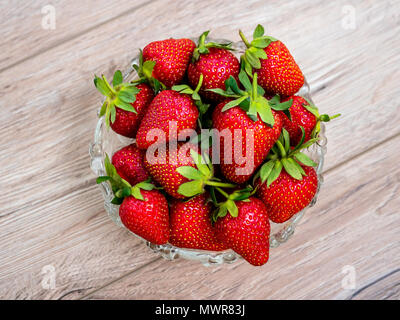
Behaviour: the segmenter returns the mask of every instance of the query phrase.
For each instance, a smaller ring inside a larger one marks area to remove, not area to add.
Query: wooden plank
[[[351,295],[349,298],[353,300],[400,300],[400,269],[398,269],[392,272],[391,272],[386,275],[375,280],[365,286],[366,287],[361,288]]]
[[[87,31],[96,29],[99,33],[102,25],[114,19],[118,19],[121,15],[128,15],[137,8],[152,2],[143,0],[130,1],[128,0],[118,1],[118,5],[111,1],[100,0],[96,1],[92,0],[79,2],[79,4],[70,1],[60,0],[53,1],[39,0],[18,1],[4,0],[0,4],[1,13],[0,28],[2,31],[2,40],[0,44],[0,71],[22,62],[33,56],[40,54],[53,47],[61,44],[79,36]],[[49,4],[50,10],[54,10],[55,16],[55,28],[49,28]]]
[[[389,80],[397,75],[392,66],[400,60],[395,51],[396,35],[399,27],[390,19],[376,19],[352,32],[340,29],[341,6],[348,3],[308,6],[294,3],[268,4],[262,1],[250,1],[245,5],[223,0],[211,5],[192,1],[172,2],[158,1],[82,35],[2,72],[0,79],[0,108],[5,111],[0,114],[2,150],[0,154],[0,172],[3,184],[9,186],[0,195],[0,228],[5,231],[0,234],[0,297],[58,298],[70,293],[67,297],[75,298],[101,287],[153,261],[155,257],[133,237],[113,225],[104,214],[99,191],[94,186],[94,178],[88,168],[87,148],[92,138],[99,95],[93,90],[92,75],[104,71],[109,77],[117,67],[126,66],[134,53],[151,39],[197,34],[206,26],[213,30],[213,34],[225,39],[233,34],[232,16],[248,35],[257,21],[266,25],[272,20],[271,33],[283,39],[293,51],[311,81],[312,87],[321,89],[314,94],[316,102],[324,101],[322,112],[334,112],[340,105],[350,109],[341,122],[332,123],[328,132],[329,150],[326,168],[331,168],[397,133],[399,120],[395,82]],[[42,280],[41,269],[48,264],[54,265],[57,273],[57,287],[53,290],[44,290],[40,284]],[[390,4],[381,2],[357,7],[362,18],[367,19],[371,14],[370,10],[384,11]],[[374,52],[367,50],[371,45],[362,39],[376,32],[382,33],[381,43]],[[313,22],[304,26],[306,32],[300,36],[298,22],[311,17],[325,16],[323,21]],[[358,68],[351,73],[346,65],[352,61],[341,48],[348,48],[351,58],[356,59],[362,54]],[[372,93],[369,85],[371,74],[367,72],[370,67],[380,71],[373,73],[377,89]],[[356,98],[361,101],[356,111],[350,107]],[[290,12],[297,12],[295,20],[287,19]],[[387,130],[377,130],[390,121],[391,125]],[[357,129],[353,133],[350,124]],[[376,129],[371,136],[371,128]]]
[[[386,143],[335,170],[326,174],[325,183],[317,203],[304,218],[290,241],[277,249],[272,249],[269,262],[265,266],[257,268],[244,262],[212,268],[206,268],[195,262],[179,261],[168,263],[161,261],[128,276],[88,296],[89,299],[187,299],[322,299],[345,298],[372,281],[396,269],[400,265],[399,211],[400,195],[398,191],[400,184],[400,167],[395,165],[400,154],[400,149],[392,150],[391,145],[400,145],[400,136],[394,140]],[[378,292],[370,289],[370,296],[382,297],[390,291],[398,294],[398,273],[390,278],[397,281],[382,281]],[[347,279],[349,269],[354,270],[354,291]]]

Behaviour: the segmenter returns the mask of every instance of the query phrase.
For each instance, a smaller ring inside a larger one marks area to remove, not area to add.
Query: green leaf
[[[251,45],[256,48],[262,49],[267,47],[270,43],[270,41],[266,39],[260,38],[258,39],[256,39],[251,42]]]
[[[307,166],[311,166],[313,167],[317,166],[317,163],[316,163],[310,158],[305,154],[301,152],[299,152],[294,154],[294,158],[303,164]]]
[[[96,179],[96,183],[99,184],[106,181],[111,180],[112,178],[108,176],[100,176]]]
[[[289,175],[298,180],[302,180],[302,175],[301,173],[296,166],[285,158],[281,160],[284,168],[285,168],[285,170]]]
[[[295,151],[299,149],[301,149],[299,148],[303,145],[305,138],[305,131],[303,126],[300,126],[301,132],[302,130],[302,135],[300,140],[298,144],[294,147],[293,151]]]
[[[178,193],[181,194],[186,197],[190,197],[200,194],[204,191],[203,188],[203,181],[201,180],[192,180],[194,181],[187,182],[180,185],[178,189]]]
[[[237,106],[243,101],[249,97],[247,96],[243,96],[239,98],[231,101],[225,104],[221,111],[224,112],[236,106]]]
[[[154,67],[156,63],[157,62],[150,60],[148,60],[143,63],[143,73],[146,78],[150,79],[152,78],[152,74]]]
[[[142,181],[144,182],[141,182],[135,185],[135,187],[137,187],[141,189],[149,191],[154,189],[156,187],[151,183],[146,181]]]
[[[95,77],[94,82],[96,87],[100,93],[101,93],[106,96],[108,96],[112,95],[112,92],[103,79],[96,76]]]
[[[238,208],[233,200],[228,199],[225,203],[227,209],[233,218],[238,216]]]
[[[281,103],[275,104],[271,107],[275,110],[280,111],[289,109],[292,105],[293,101],[293,99],[291,99],[289,100]]]
[[[245,55],[246,59],[253,68],[259,69],[261,68],[261,64],[259,58],[256,57],[251,51],[247,50],[246,49]]]
[[[177,167],[176,171],[186,178],[191,180],[195,180],[202,179],[203,177],[202,173],[198,170],[190,166],[182,166],[178,168]]]
[[[226,87],[228,90],[228,88],[232,89],[233,93],[235,93],[239,95],[241,94],[241,90],[240,90],[236,81],[233,77],[234,76],[230,76],[225,82]]]
[[[211,172],[207,164],[203,163],[203,159],[201,155],[194,150],[190,148],[190,152],[191,156],[195,163],[198,169],[205,177],[209,177]]]
[[[248,49],[258,58],[263,59],[267,59],[268,57],[265,51],[263,50],[265,49],[253,48],[255,47]]]
[[[118,98],[123,101],[127,103],[133,103],[136,99],[135,95],[133,95],[129,92],[124,90],[121,90],[118,94]]]
[[[290,148],[290,138],[289,134],[287,130],[283,128],[282,131],[282,133],[284,141],[284,147],[286,152],[289,152]]]
[[[313,105],[311,101],[305,98],[305,100],[306,100],[308,104],[303,104],[303,107],[314,115],[315,117],[319,118],[319,113],[318,108],[314,105]]]
[[[188,85],[184,84],[182,85],[175,85],[171,88],[172,90],[180,92],[181,91],[185,89],[190,88]]]
[[[123,101],[118,98],[115,101],[115,105],[121,109],[137,114],[137,112],[134,108],[130,103],[127,103]]]
[[[260,173],[260,178],[262,183],[264,183],[265,182],[272,171],[274,167],[275,163],[275,161],[271,160],[261,166]]]
[[[239,74],[238,77],[240,82],[246,90],[250,92],[252,89],[252,85],[248,76],[245,71],[242,70]]]
[[[103,115],[107,112],[106,111],[108,104],[108,99],[106,99],[103,104],[100,110],[99,117],[105,116]]]
[[[222,205],[218,211],[217,218],[220,217],[222,218],[225,217],[228,211],[227,207],[223,205],[223,207]]]
[[[133,188],[132,186],[131,193],[136,199],[144,201],[144,198],[139,188],[135,186]]]
[[[121,71],[119,70],[117,70],[114,74],[113,79],[113,83],[112,81],[113,87],[115,87],[122,83],[123,81],[123,76]]]
[[[264,30],[263,26],[259,24],[258,24],[253,33],[253,38],[258,38],[263,36],[265,31]]]
[[[274,126],[275,120],[270,107],[267,101],[264,97],[260,96],[255,100],[256,106],[256,110],[263,122],[271,126],[272,128],[273,124]]]
[[[115,105],[112,105],[110,109],[110,117],[111,123],[114,123],[116,118],[116,110]]]
[[[267,179],[267,187],[269,187],[279,176],[282,170],[282,164],[280,160],[276,161],[274,167],[271,172]]]
[[[252,77],[252,70],[253,70],[251,65],[247,59],[245,55],[243,55],[242,58],[242,64],[244,67],[245,72],[251,77]]]
[[[121,205],[123,201],[123,198],[114,197],[112,201],[111,202],[112,204],[117,205]]]

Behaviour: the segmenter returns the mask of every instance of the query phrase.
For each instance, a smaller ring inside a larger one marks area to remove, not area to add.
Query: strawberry
[[[229,195],[219,189],[227,198],[227,202],[218,204],[219,208],[216,212],[215,217],[216,221],[214,225],[217,237],[220,241],[240,255],[251,264],[255,266],[260,266],[265,264],[269,258],[269,242],[270,226],[268,218],[268,212],[266,207],[263,202],[255,197],[249,197],[249,193],[237,191]]]
[[[116,133],[130,138],[134,138],[137,132],[140,123],[150,103],[154,97],[154,94],[152,90],[148,85],[143,83],[136,86],[131,83],[122,83],[123,79],[121,71],[117,70],[114,75],[113,82],[113,86],[110,85],[104,75],[100,78],[96,76],[94,81],[96,88],[107,97],[100,111],[99,117],[105,115],[106,126],[111,127]]]
[[[154,153],[154,157],[145,157],[145,167],[152,177],[168,194],[177,199],[182,199],[203,193],[206,185],[213,185],[217,186],[230,187],[235,186],[230,184],[218,182],[216,178],[213,177],[214,169],[207,156],[201,156],[194,145],[190,144],[179,143],[175,149],[173,145],[160,145]]]
[[[250,76],[253,72],[253,69],[257,69],[256,71],[259,77],[259,84],[268,92],[278,94],[281,96],[289,96],[293,95],[300,90],[304,83],[304,77],[299,67],[285,45],[281,41],[269,36],[264,36],[264,28],[258,24],[253,34],[253,40],[250,44],[240,30],[239,33],[247,48],[246,52],[242,57],[242,62],[246,71]]]
[[[161,92],[155,97],[141,123],[136,137],[136,141],[139,148],[146,149],[155,143],[159,144],[168,142],[172,140],[175,141],[180,140],[180,136],[193,133],[197,126],[197,121],[207,110],[209,105],[202,102],[198,92],[199,91],[203,80],[203,76],[201,76],[195,91],[187,85],[177,85],[172,87],[172,90],[165,90]],[[158,133],[155,138],[151,139],[147,136],[155,132]],[[187,131],[192,129],[192,133]]]
[[[164,195],[154,188],[154,185],[147,181],[141,182],[132,186],[125,180],[119,176],[115,168],[111,163],[107,155],[105,165],[107,176],[98,177],[97,183],[109,181],[115,196],[111,203],[120,205],[119,209],[119,213],[121,221],[128,229],[137,235],[150,242],[161,245],[167,243],[169,238],[169,218],[168,203]]]
[[[137,148],[136,144],[131,144],[121,149],[114,153],[112,157],[112,164],[115,166],[116,170],[120,177],[127,181],[132,185],[134,185],[140,182],[147,180],[149,176],[144,166],[144,160],[145,152]]]
[[[283,127],[288,131],[292,145],[296,145],[300,140],[302,135],[302,131],[300,127],[304,127],[305,135],[304,141],[307,142],[312,138],[317,136],[320,129],[320,122],[327,122],[341,115],[339,114],[332,116],[326,115],[328,114],[319,115],[317,107],[314,106],[312,102],[300,96],[292,96],[282,100],[285,101],[292,101],[289,110],[289,117],[284,112],[280,111],[283,122]],[[279,99],[278,95],[272,99]]]
[[[170,243],[178,247],[204,250],[221,251],[228,248],[216,239],[215,231],[212,225],[211,216],[213,206],[209,199],[209,195],[205,193],[192,198],[188,201],[173,200],[170,209]]]
[[[188,39],[169,39],[165,40],[152,42],[145,46],[143,50],[143,62],[152,61],[156,62],[152,73],[152,76],[162,83],[167,87],[171,87],[181,82],[184,77],[187,67],[196,46],[192,40]]]
[[[282,129],[282,134],[268,157],[268,161],[263,165],[255,177],[255,185],[257,188],[257,195],[264,203],[268,210],[270,220],[276,223],[281,223],[287,221],[294,215],[306,207],[314,197],[317,191],[318,185],[318,178],[314,168],[317,164],[306,155],[300,151],[308,147],[317,141],[317,138],[311,139],[304,144],[305,134],[304,130],[301,126],[302,133],[302,137],[298,145],[293,148],[291,146],[288,130]]]
[[[257,84],[257,73],[254,76],[252,85],[246,74],[242,71],[239,75],[240,80],[246,91],[240,90],[237,84],[233,78],[228,79],[226,83],[228,89],[225,92],[219,89],[211,90],[227,97],[235,98],[235,100],[227,100],[216,106],[212,116],[213,122],[213,126],[221,134],[228,129],[232,136],[225,139],[231,139],[232,150],[230,155],[226,155],[224,145],[227,141],[220,141],[220,165],[223,175],[229,180],[236,183],[241,184],[247,181],[266,157],[269,151],[279,137],[281,132],[282,124],[281,117],[276,111],[272,110],[266,98],[263,97],[264,92]],[[275,105],[274,107],[280,110],[289,106],[286,102],[285,104]],[[246,157],[245,161],[241,161],[235,154],[235,150],[241,156]],[[235,137],[239,131],[242,135],[242,139]]]
[[[137,198],[131,195],[125,198],[120,206],[119,211],[121,222],[131,231],[146,240],[152,243],[161,245],[167,243],[169,238],[168,203],[163,194],[156,190],[140,190],[141,197]]]
[[[238,59],[228,50],[232,50],[229,44],[220,44],[212,42],[205,43],[205,39],[210,31],[206,31],[199,37],[199,44],[194,51],[192,61],[188,67],[188,79],[191,86],[196,86],[202,74],[204,78],[201,88],[199,92],[206,100],[214,102],[220,102],[224,99],[220,95],[205,90],[219,88],[225,90],[225,81],[231,76],[238,80],[240,65]]]

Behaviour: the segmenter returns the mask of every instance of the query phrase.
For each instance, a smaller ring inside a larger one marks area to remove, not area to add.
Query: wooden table
[[[17,1],[0,2],[2,39],[0,45],[0,137],[1,141],[0,164],[1,187],[0,200],[0,298],[5,299],[295,299],[399,299],[400,295],[400,42],[400,5],[399,1],[262,1],[205,1],[85,0],[78,3],[63,0]],[[316,103],[325,114],[342,113],[342,117],[327,125],[328,150],[324,175],[325,181],[316,206],[304,217],[292,239],[287,244],[271,251],[270,263],[257,269],[242,261],[231,265],[207,268],[198,263],[181,260],[168,262],[153,253],[127,231],[117,227],[106,215],[101,195],[89,166],[88,146],[92,139],[100,97],[93,85],[93,75],[104,73],[110,77],[115,69],[127,66],[132,56],[149,41],[171,37],[195,36],[209,28],[213,37],[239,40],[236,29],[240,28],[249,36],[257,23],[264,24],[268,32],[286,43],[307,77]],[[50,22],[53,8],[56,16],[55,25]]]

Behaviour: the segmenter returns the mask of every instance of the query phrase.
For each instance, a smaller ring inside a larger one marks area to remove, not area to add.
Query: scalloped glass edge
[[[111,189],[108,183],[104,182],[99,185],[101,191],[104,199],[104,208],[113,222],[117,225],[127,230],[135,236],[142,240],[152,251],[159,254],[164,258],[168,260],[173,260],[180,258],[199,261],[205,266],[216,265],[227,263],[232,263],[242,258],[231,250],[217,252],[182,248],[176,247],[170,244],[160,245],[156,245],[147,241],[130,231],[121,223],[118,212],[119,206],[112,204],[113,194]],[[315,205],[323,180],[322,172],[324,163],[324,159],[327,149],[327,139],[325,135],[325,125],[321,122],[321,130],[319,136],[319,141],[305,151],[318,165],[316,169],[318,177],[318,188],[315,196],[308,206],[284,223],[280,224],[271,223],[270,244],[270,248],[276,248],[287,241],[294,234],[296,227],[308,209]],[[94,136],[94,141],[89,145],[90,167],[96,176],[105,175],[104,159],[105,155],[104,147],[106,131],[104,117],[97,120]],[[124,74],[124,79],[129,81],[137,78],[136,72],[131,66],[138,63],[138,57],[135,57],[132,61],[129,68]],[[305,83],[297,94],[306,98],[312,101],[310,93],[310,88],[305,78]],[[232,43],[232,47],[236,49],[237,56],[244,52],[244,45],[239,41],[238,43]],[[118,137],[119,142],[126,146],[135,140],[123,137],[113,132],[113,134]],[[229,40],[219,39],[209,39],[209,41],[222,42],[229,42]],[[118,150],[116,147],[111,154]],[[102,101],[99,105],[98,112],[99,112]]]

